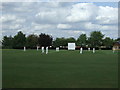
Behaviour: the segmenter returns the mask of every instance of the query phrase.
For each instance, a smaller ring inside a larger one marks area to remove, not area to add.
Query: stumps
[[[56,51],[59,52],[59,47],[56,47]]]
[[[42,47],[42,53],[44,53],[44,47]]]
[[[48,54],[48,47],[46,47],[46,54]]]
[[[84,53],[83,52],[83,48],[80,48],[80,54]]]
[[[93,53],[95,53],[95,48],[93,48]]]
[[[26,47],[24,45],[24,51],[26,51]]]

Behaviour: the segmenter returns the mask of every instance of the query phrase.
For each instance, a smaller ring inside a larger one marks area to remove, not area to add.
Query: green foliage
[[[77,41],[72,37],[66,39],[68,45],[69,42],[70,43],[75,43]]]
[[[77,40],[77,45],[80,46],[85,46],[87,43],[87,38],[86,34],[81,34]]]
[[[38,36],[33,34],[29,35],[26,39],[26,46],[32,48],[32,47],[36,47],[38,44]]]
[[[46,46],[44,47],[48,46],[51,46],[52,44],[52,40],[53,40],[52,36],[41,33],[38,38],[38,42],[40,46]]]
[[[70,43],[75,43],[76,41],[73,37],[67,38],[62,38],[64,37],[60,38],[55,38],[57,39],[53,42],[53,46],[57,47],[62,46],[67,46],[69,42]]]
[[[103,41],[103,45],[107,47],[108,48],[112,47],[114,42],[114,40],[108,37],[106,37]]]
[[[102,45],[102,41],[104,36],[100,31],[94,31],[92,32],[91,32],[89,40],[88,38],[90,46],[95,47],[100,47]]]
[[[115,39],[115,41],[120,41],[120,38],[116,38],[118,39]]]
[[[57,47],[62,46],[66,46],[67,44],[66,39],[64,38],[56,38],[55,42],[54,40],[53,42],[53,46]]]
[[[41,33],[39,36],[32,34],[26,37],[25,38],[25,33],[24,35],[21,31],[17,33],[18,34],[13,37],[9,36],[10,37],[4,36],[3,39],[2,43],[3,47],[4,48],[23,48],[25,46],[29,48],[33,48],[37,46],[37,45],[42,46],[52,46],[56,47],[63,46],[67,46],[69,42],[70,43],[76,43],[77,46],[81,46],[86,47],[87,44],[89,48],[90,47],[98,47],[98,48],[103,45],[107,47],[107,48],[111,48],[114,42],[119,41],[120,39],[120,38],[119,38],[115,40],[114,40],[109,37],[107,37],[104,39],[103,40],[104,36],[100,31],[94,31],[90,33],[90,37],[86,37],[88,36],[85,34],[81,34],[76,41],[73,37],[67,38],[61,37],[63,38],[56,38],[53,42],[53,40],[52,36],[51,36],[47,34]]]
[[[2,42],[3,48],[12,48],[13,46],[13,40],[12,36],[6,37],[8,36],[4,36]]]
[[[13,48],[20,48],[24,47],[26,43],[26,39],[25,34],[24,35],[21,31],[19,32],[18,33],[18,34],[14,36],[13,43]]]

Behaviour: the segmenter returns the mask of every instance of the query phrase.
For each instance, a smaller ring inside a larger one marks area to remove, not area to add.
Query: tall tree
[[[86,34],[81,34],[77,40],[77,45],[84,46],[87,44],[87,38]]]
[[[94,31],[92,32],[91,32],[90,36],[89,41],[92,47],[100,47],[98,46],[102,45],[102,41],[104,36],[100,31]]]
[[[71,37],[66,39],[67,43],[76,43],[76,42],[75,38]]]
[[[61,37],[63,38],[56,38],[55,42],[54,40],[53,42],[53,46],[56,47],[62,46],[66,46],[67,43],[65,38]]]
[[[120,37],[115,40],[116,41],[120,41]]]
[[[26,43],[26,39],[25,34],[21,33],[23,32],[21,31],[17,33],[18,34],[14,36],[13,43],[13,48],[23,48],[24,47]]]
[[[38,36],[33,34],[29,35],[26,39],[26,46],[32,48],[37,46],[38,44]]]
[[[113,46],[114,40],[109,37],[106,37],[103,41],[103,45],[107,47],[107,48],[111,48]]]
[[[12,48],[13,46],[13,40],[12,36],[6,37],[8,36],[4,36],[2,42],[3,48]]]
[[[52,40],[53,40],[52,36],[41,33],[38,38],[39,45],[42,46],[46,46],[44,47],[48,46],[51,46],[52,44]]]
[[[56,38],[55,42],[54,40],[53,42],[53,46],[57,47],[62,46],[67,46],[69,44],[67,43],[72,43],[72,42],[76,43],[76,41],[73,37],[67,38],[61,37],[63,38]]]

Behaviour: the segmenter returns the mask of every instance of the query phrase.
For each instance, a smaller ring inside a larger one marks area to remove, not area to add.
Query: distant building
[[[105,46],[100,46],[100,48],[108,48]]]
[[[113,48],[116,50],[120,50],[120,41],[118,41],[113,44]]]

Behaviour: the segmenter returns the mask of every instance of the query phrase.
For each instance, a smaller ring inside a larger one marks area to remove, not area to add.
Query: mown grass
[[[113,54],[111,50],[101,51],[103,50],[97,51],[94,55],[92,52],[84,51],[83,54],[79,54],[79,50],[74,51],[60,50],[60,52],[56,52],[55,50],[50,50],[48,54],[42,54],[41,51],[32,50],[28,50],[25,52],[22,50],[3,50],[2,57],[3,55],[3,61],[2,59],[3,65],[3,74],[2,72],[3,78],[3,88],[117,88],[118,86],[118,54],[116,53]]]

